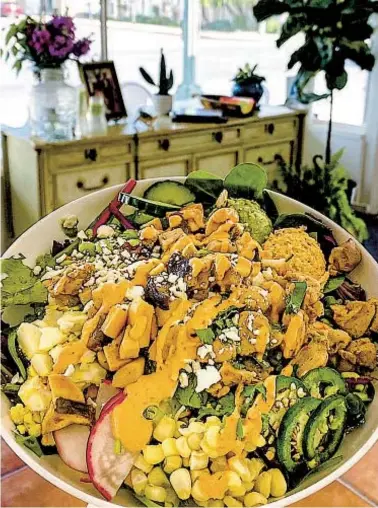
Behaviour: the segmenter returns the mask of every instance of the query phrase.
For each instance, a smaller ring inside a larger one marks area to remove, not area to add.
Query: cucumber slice
[[[164,217],[167,212],[171,212],[180,210],[180,206],[177,206],[165,203],[157,202],[148,200],[144,198],[138,196],[134,196],[126,193],[120,193],[119,200],[124,204],[132,206],[136,208],[140,211],[142,211],[149,215],[156,217]]]
[[[157,202],[165,203],[173,205],[181,206],[195,201],[195,195],[184,185],[178,182],[168,180],[163,182],[158,182],[154,184],[145,191],[143,197],[146,199]]]

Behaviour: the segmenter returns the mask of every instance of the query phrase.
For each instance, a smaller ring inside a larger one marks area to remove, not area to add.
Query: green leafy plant
[[[158,94],[163,96],[169,95],[169,91],[172,87],[174,82],[173,71],[167,72],[165,56],[164,55],[163,49],[161,49],[160,70],[159,79],[159,83],[155,82],[149,73],[142,67],[139,68],[139,70],[144,79],[150,84],[158,88],[159,90]]]
[[[354,236],[361,242],[368,238],[368,233],[366,225],[362,219],[357,217],[349,202],[347,194],[348,184],[348,176],[344,167],[339,163],[343,153],[342,149],[332,156],[329,164],[322,162],[321,156],[315,156],[313,160],[313,166],[304,166],[299,170],[282,164],[280,169],[284,185],[284,189],[279,183],[275,182],[273,186],[276,190],[283,192],[288,196],[298,200],[326,215],[340,225]]]
[[[265,77],[264,77],[254,73],[257,67],[257,63],[253,68],[247,63],[243,68],[239,68],[238,73],[234,76],[233,80],[235,83],[242,84],[260,83],[265,80]]]
[[[378,12],[378,2],[373,0],[311,0],[304,2],[297,0],[260,0],[254,8],[254,14],[259,22],[274,16],[288,13],[288,17],[283,25],[277,43],[278,48],[301,31],[305,36],[304,44],[292,54],[288,64],[289,70],[299,63],[299,69],[296,77],[295,86],[300,102],[308,104],[315,101],[330,97],[330,115],[325,157],[325,161],[327,165],[331,163],[331,144],[333,101],[334,91],[343,89],[347,83],[348,75],[345,66],[346,60],[352,60],[362,69],[371,71],[375,61],[367,41],[373,33],[373,28],[368,22],[371,15]],[[307,84],[320,72],[324,72],[328,93],[320,95],[306,91]]]

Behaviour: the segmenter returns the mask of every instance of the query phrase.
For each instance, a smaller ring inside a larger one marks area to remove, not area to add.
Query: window
[[[127,81],[138,82],[149,88],[156,94],[156,90],[145,82],[139,71],[139,67],[144,67],[156,82],[159,75],[160,48],[163,48],[168,69],[172,69],[174,74],[174,81],[173,94],[182,80],[183,56],[182,30],[181,28],[183,11],[181,0],[162,1],[136,1],[108,0],[107,9],[108,58],[115,61],[117,73],[120,83]]]

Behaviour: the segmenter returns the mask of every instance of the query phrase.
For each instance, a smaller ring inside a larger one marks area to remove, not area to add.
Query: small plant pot
[[[160,117],[169,115],[169,114],[172,109],[172,96],[170,95],[158,95],[158,94],[153,96],[153,101],[156,113],[157,116]]]
[[[264,91],[263,87],[261,83],[256,82],[254,83],[235,83],[233,87],[232,92],[233,96],[238,97],[246,97],[253,98],[257,105],[260,100],[262,96]]]

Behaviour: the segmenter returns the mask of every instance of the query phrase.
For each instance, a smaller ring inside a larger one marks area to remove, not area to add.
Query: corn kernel
[[[225,496],[224,501],[225,506],[230,507],[243,507],[243,503],[240,501],[230,496]]]
[[[191,449],[189,448],[188,443],[186,437],[182,436],[180,436],[176,441],[176,445],[179,455],[184,458],[189,458],[191,453]]]
[[[261,493],[265,498],[269,498],[271,490],[272,477],[269,471],[265,472],[262,472],[257,478],[255,482],[254,489],[255,491]]]
[[[179,420],[177,421],[176,422],[176,428],[173,437],[178,438],[183,434],[180,433],[180,429],[185,426],[185,422],[180,420]]]
[[[24,423],[26,424],[30,424],[34,423],[33,416],[31,412],[29,411],[25,414],[24,419]]]
[[[163,417],[159,422],[153,432],[153,437],[158,441],[163,442],[165,439],[173,437],[176,429],[176,421],[172,418],[167,416],[163,416]]]
[[[241,478],[239,476],[236,472],[232,471],[228,471],[228,488],[231,489],[237,488],[241,486],[242,484]]]
[[[200,450],[201,447],[202,435],[198,433],[192,433],[187,437],[187,441],[189,446],[191,449],[192,450],[196,450],[196,451]]]
[[[220,457],[213,459],[211,464],[210,466],[210,470],[214,473],[222,471],[226,471],[228,468],[227,458],[225,456],[221,456],[223,457]]]
[[[202,489],[198,480],[197,480],[192,487],[191,492],[192,497],[194,498],[196,502],[205,502],[209,500],[210,499],[207,493]]]
[[[145,488],[144,494],[147,498],[147,499],[158,502],[164,502],[166,498],[166,491],[163,487],[147,485]]]
[[[246,493],[247,492],[246,487],[242,484],[238,487],[234,487],[236,488],[229,489],[229,494],[234,497],[243,497]]]
[[[205,424],[206,428],[208,428],[215,425],[216,426],[221,426],[222,423],[220,419],[216,416],[209,416],[207,419]]]
[[[244,505],[247,507],[251,507],[263,505],[267,504],[267,499],[261,494],[257,492],[250,492],[244,496]]]
[[[183,467],[188,468],[189,468],[190,460],[190,458],[186,457],[185,456],[182,460],[182,463]]]
[[[174,456],[174,455],[178,455],[178,452],[176,444],[176,439],[172,437],[168,438],[166,438],[162,443],[162,447],[165,457]]]
[[[262,459],[254,458],[247,460],[248,467],[250,471],[251,475],[251,481],[255,480],[265,466],[265,465]]]
[[[26,426],[22,424],[20,425],[18,425],[17,428],[18,432],[23,435],[26,433]]]
[[[130,478],[132,487],[134,490],[136,494],[141,495],[143,494],[148,482],[146,474],[142,471],[136,468],[134,468],[131,472],[131,476]]]
[[[166,475],[163,470],[159,467],[154,467],[150,473],[148,475],[148,483],[155,486],[169,487],[170,485],[169,481]]]
[[[144,448],[143,453],[144,457],[147,462],[147,463],[155,465],[163,461],[165,457],[164,454],[163,449],[161,444],[157,445],[148,445]]]
[[[235,456],[229,459],[228,460],[228,464],[231,470],[236,472],[240,477],[243,481],[251,481],[251,474],[249,469],[247,460]]]
[[[191,479],[192,479],[192,483],[193,483],[204,473],[200,470],[192,470],[194,471],[190,471]],[[207,468],[206,470],[205,469],[206,473],[208,472]]]
[[[171,474],[174,470],[179,469],[182,465],[182,458],[178,455],[172,455],[165,458],[164,462],[163,469],[167,474]]]
[[[190,458],[189,464],[190,470],[200,470],[206,468],[207,468],[209,459],[208,455],[202,451],[192,451]]]
[[[287,483],[285,478],[283,474],[279,469],[275,468],[269,470],[269,472],[271,476],[271,490],[270,495],[274,497],[280,497],[286,494],[287,490]]]
[[[214,448],[212,448],[210,447],[205,439],[202,439],[201,443],[201,447],[204,452],[211,458],[214,459],[218,457],[219,456],[217,450]]]
[[[10,416],[12,420],[16,425],[21,425],[24,421],[24,417],[27,411],[25,407],[21,404],[19,403],[10,408]]]
[[[178,506],[179,504],[179,499],[175,492],[173,488],[172,489],[171,487],[166,489],[166,502],[174,504],[172,505],[174,506]]]
[[[254,486],[254,481],[250,481],[252,482],[244,482],[242,483],[244,486],[246,490],[246,492],[249,492],[253,490]]]
[[[196,500],[196,504],[201,507],[207,508],[208,506],[208,501],[202,501]]]
[[[192,483],[190,475],[188,469],[181,468],[176,470],[171,474],[170,478],[170,482],[173,488],[177,495],[180,499],[185,500],[189,498],[191,493]]]
[[[220,430],[220,426],[213,425],[206,430],[204,438],[207,444],[212,448],[216,448],[218,445],[219,434]]]
[[[142,454],[139,454],[137,458],[134,463],[134,466],[141,470],[145,473],[147,474],[153,469],[153,465],[147,462]]]

